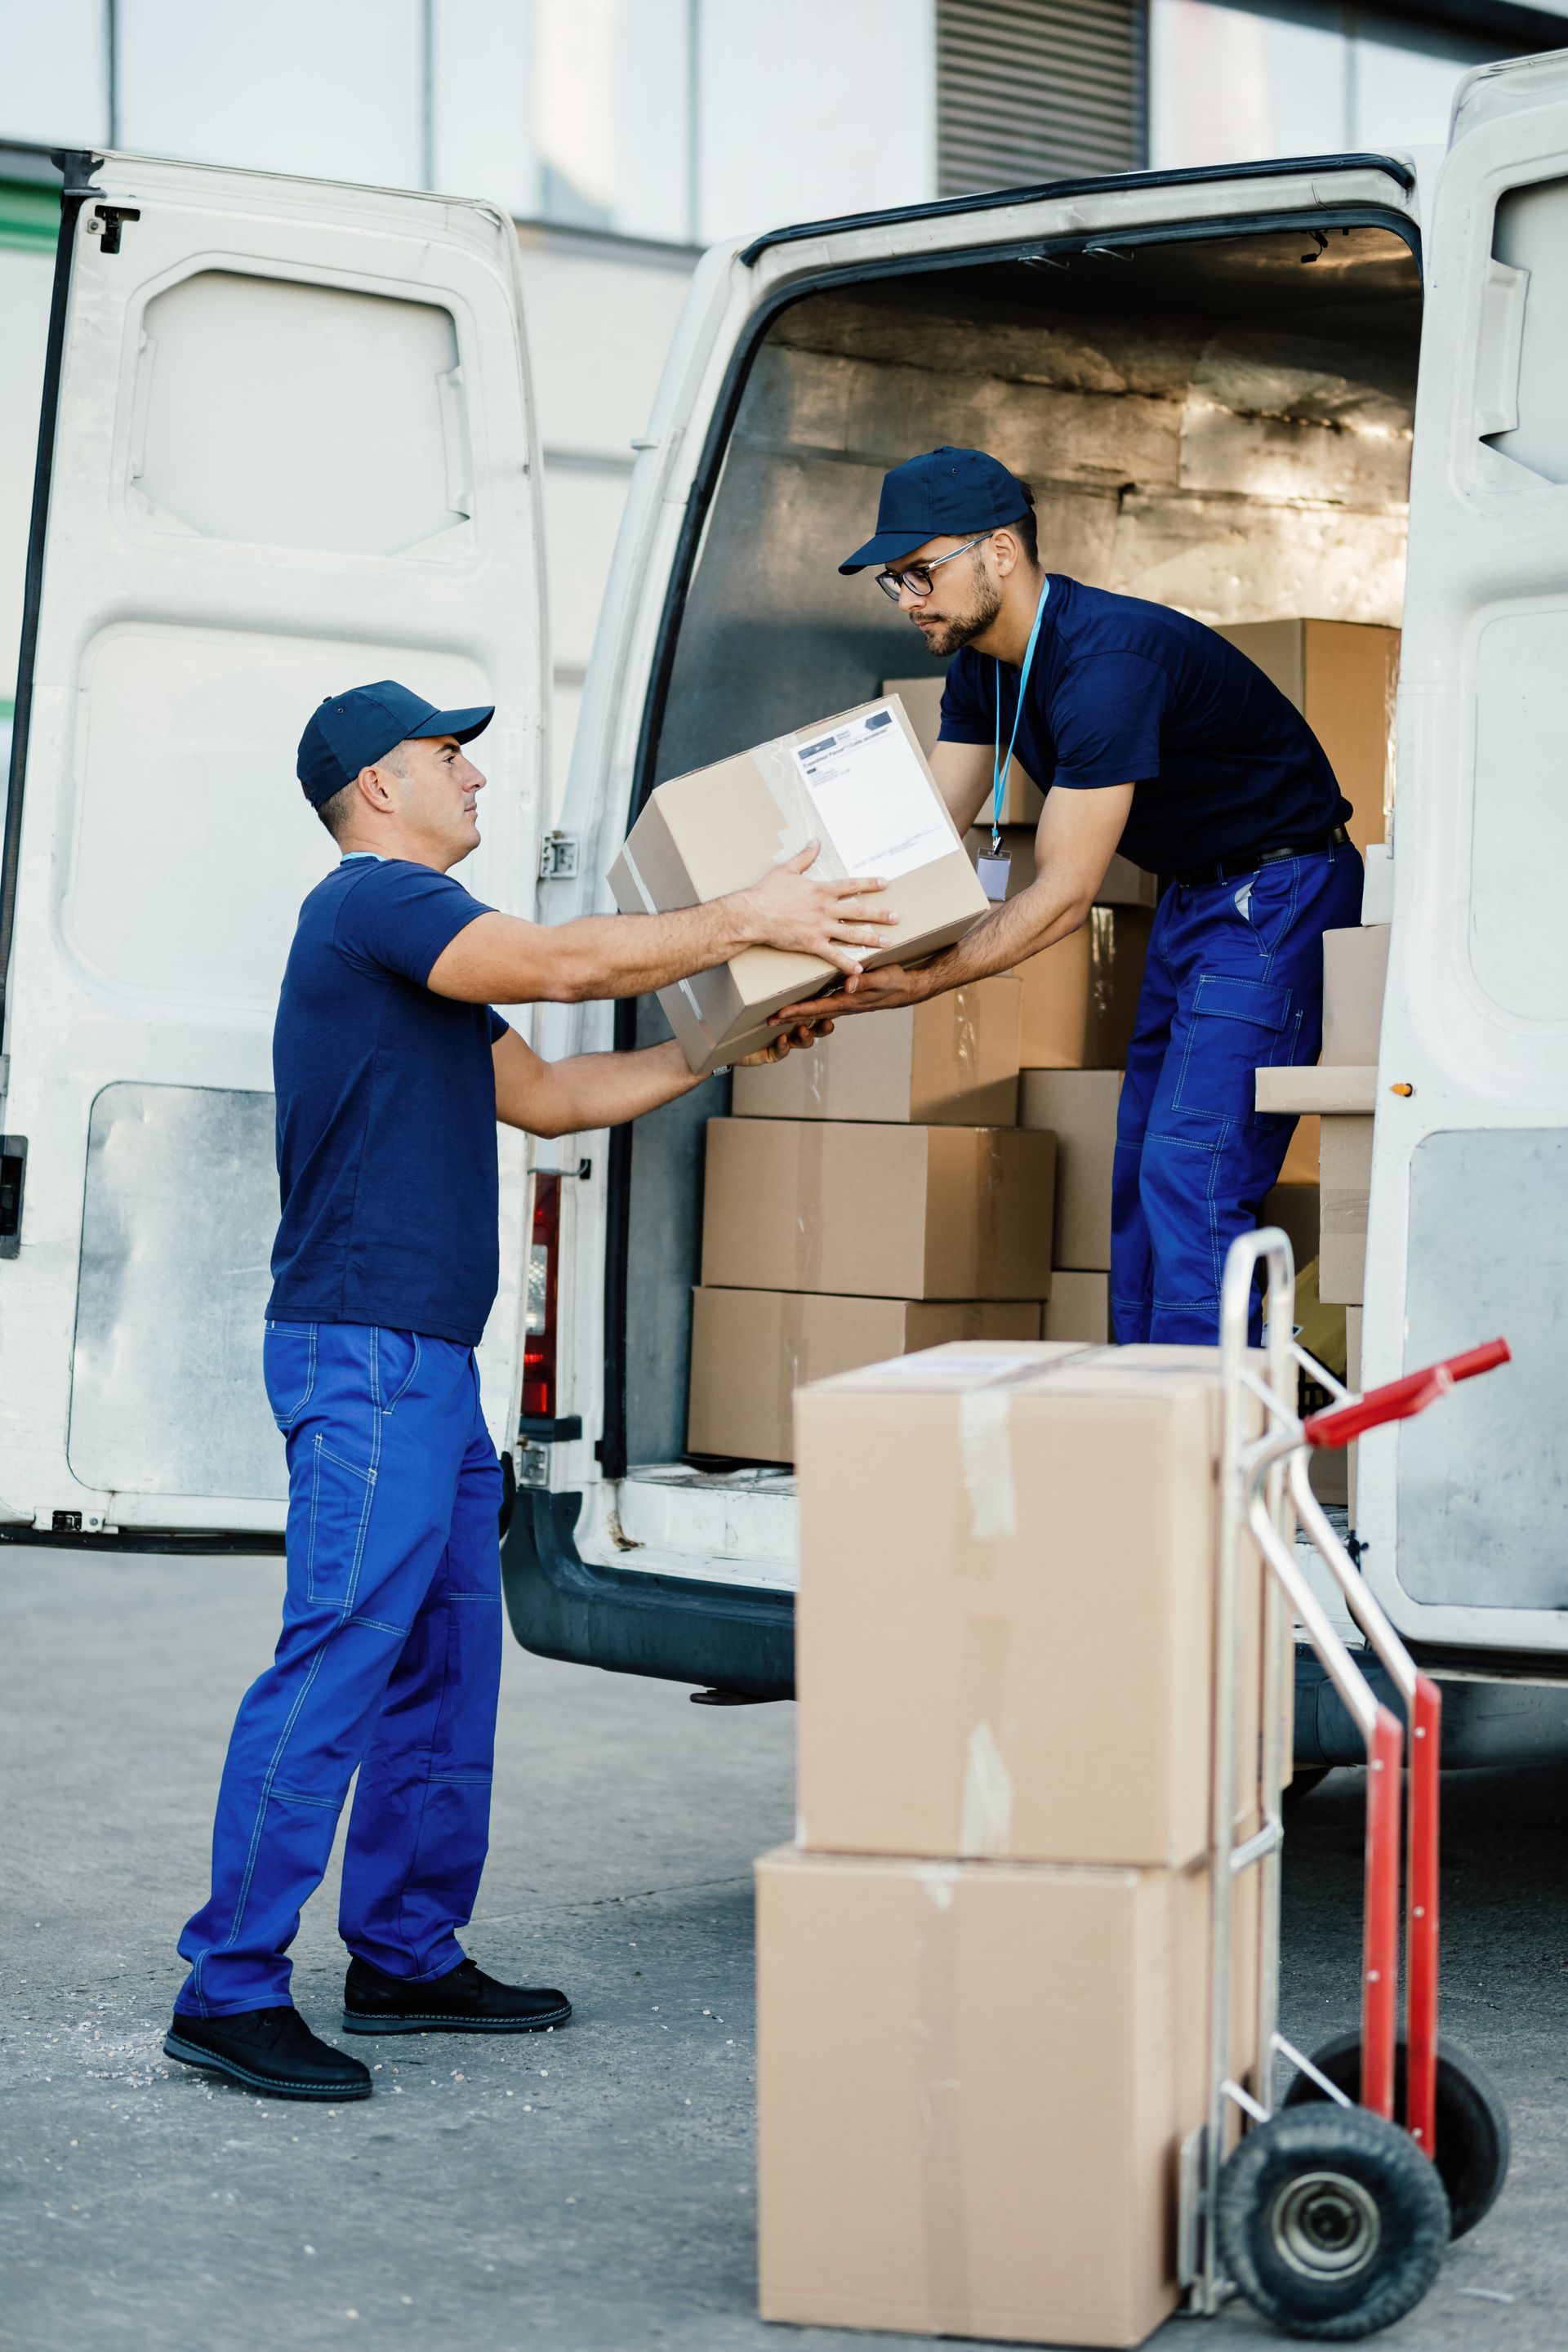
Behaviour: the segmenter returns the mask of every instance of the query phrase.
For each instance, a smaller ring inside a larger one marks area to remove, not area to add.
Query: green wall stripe
[[[27,184],[0,180],[0,248],[51,253],[57,244],[60,210],[59,198],[57,191]]]

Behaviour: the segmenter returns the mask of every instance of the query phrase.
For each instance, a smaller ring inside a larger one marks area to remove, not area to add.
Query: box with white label
[[[753,886],[773,867],[817,839],[822,850],[813,871],[826,878],[875,877],[889,885],[886,902],[900,918],[864,956],[867,967],[926,956],[963,937],[985,912],[987,904],[900,702],[895,697],[847,712],[655,787],[610,873],[610,888],[622,913],[661,913],[706,902]],[[703,1075],[741,1058],[769,1041],[768,1017],[789,1003],[820,993],[842,977],[831,964],[804,954],[753,946],[715,968],[659,992],[659,1001],[694,1073]]]

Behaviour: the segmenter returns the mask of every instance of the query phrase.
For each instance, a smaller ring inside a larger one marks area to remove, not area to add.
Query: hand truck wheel
[[[1436,2166],[1449,2200],[1452,2238],[1458,2240],[1474,2228],[1494,2204],[1506,2179],[1510,2157],[1510,2135],[1506,2108],[1484,2068],[1467,2051],[1440,2036],[1436,2060]],[[1358,2096],[1361,2073],[1361,2034],[1352,2029],[1333,2038],[1311,2057],[1315,2067],[1352,2099]],[[1296,2075],[1281,2105],[1286,2110],[1326,2102],[1326,2095],[1305,2074]],[[1396,2044],[1394,2112],[1401,2124],[1406,2120],[1406,2044],[1403,2034]]]
[[[1420,2301],[1436,2277],[1448,2237],[1448,2204],[1436,2168],[1402,2129],[1369,2110],[1325,2104],[1279,2113],[1249,2131],[1227,2160],[1220,2176],[1215,2216],[1219,2252],[1229,2276],[1254,2307],[1290,2336],[1336,2341],[1359,2340],[1397,2321]]]

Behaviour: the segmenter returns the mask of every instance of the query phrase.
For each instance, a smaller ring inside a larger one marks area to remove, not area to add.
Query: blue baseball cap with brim
[[[875,534],[837,568],[845,574],[904,560],[930,540],[944,536],[965,537],[1017,520],[1029,510],[1030,501],[1017,478],[994,457],[976,449],[942,446],[905,462],[884,476]]]
[[[442,710],[395,681],[384,680],[326,698],[311,717],[300,741],[296,771],[308,801],[316,808],[353,781],[363,769],[375,763],[402,740],[451,736],[465,743],[483,731],[493,716],[494,706]]]

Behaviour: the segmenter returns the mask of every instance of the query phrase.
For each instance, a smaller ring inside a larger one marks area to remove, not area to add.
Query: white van
[[[1515,1366],[1363,1449],[1359,1517],[1365,1570],[1400,1630],[1452,1679],[1450,1753],[1539,1752],[1560,1738],[1568,1665],[1568,1444],[1561,1400],[1568,1367],[1568,926],[1558,902],[1568,834],[1568,61],[1557,55],[1478,70],[1461,85],[1447,159],[1351,154],[1077,182],[791,228],[709,254],[697,273],[637,464],[591,667],[561,827],[545,828],[538,483],[510,223],[485,206],[113,157],[69,159],[0,905],[8,1074],[0,1206],[0,1533],[16,1541],[252,1549],[281,1541],[283,1467],[258,1373],[274,1200],[268,1048],[275,991],[297,903],[329,859],[290,779],[301,716],[344,679],[397,673],[440,702],[495,700],[484,845],[463,878],[492,903],[555,921],[609,903],[602,877],[653,783],[873,693],[912,663],[907,623],[836,563],[868,526],[884,467],[941,440],[990,446],[1036,481],[1049,565],[1231,623],[1297,614],[1404,626],[1393,941],[1381,1055],[1363,1347],[1368,1383],[1503,1331]],[[481,1356],[491,1427],[519,1481],[504,1559],[513,1630],[540,1653],[764,1698],[792,1690],[794,1487],[779,1470],[705,1468],[684,1459],[689,1293],[697,1273],[702,1123],[726,1106],[722,1078],[636,1126],[522,1153],[502,1139],[502,1289]],[[647,1002],[520,1014],[547,1053],[662,1034]],[[1301,1760],[1333,1760],[1333,1727],[1307,1712]]]

